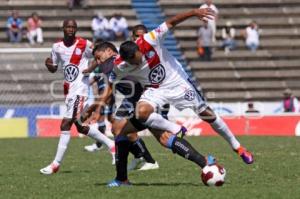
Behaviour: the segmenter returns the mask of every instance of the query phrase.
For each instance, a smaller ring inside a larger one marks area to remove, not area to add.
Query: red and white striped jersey
[[[183,79],[181,78],[187,79],[188,77],[181,65],[176,59],[176,58],[171,55],[163,44],[164,39],[167,34],[169,30],[165,22],[158,27],[152,31],[142,36],[135,41],[143,55],[143,61],[141,65],[131,65],[123,60],[119,55],[115,61],[115,66],[113,72],[110,76],[110,82],[118,81],[125,77],[129,77],[132,78],[140,83],[145,87],[172,87],[173,84]]]
[[[64,93],[67,98],[77,95],[84,96],[88,96],[88,89],[89,81],[88,76],[84,76],[82,72],[84,69],[88,68],[89,59],[93,57],[92,52],[92,43],[85,39],[78,37],[75,42],[72,46],[68,47],[64,45],[63,40],[53,44],[51,56],[52,60],[55,65],[61,65],[64,75]]]

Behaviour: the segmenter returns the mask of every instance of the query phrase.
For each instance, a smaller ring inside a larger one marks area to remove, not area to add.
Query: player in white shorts
[[[168,20],[152,31],[142,36],[134,42],[130,41],[122,43],[119,50],[120,56],[116,61],[117,66],[114,69],[114,75],[111,76],[111,81],[117,81],[125,77],[129,77],[134,78],[143,85],[146,89],[138,103],[136,110],[136,115],[138,119],[150,128],[163,130],[175,133],[181,131],[181,126],[165,119],[159,114],[155,110],[162,107],[163,104],[170,103],[180,110],[188,108],[193,109],[198,116],[203,120],[209,123],[214,130],[224,138],[243,160],[247,164],[251,164],[254,160],[252,154],[243,147],[238,141],[222,119],[208,106],[201,92],[196,87],[192,80],[188,76],[183,69],[181,65],[167,50],[163,43],[165,37],[171,28],[175,26],[179,23],[191,17],[196,16],[200,18],[204,15],[204,19],[209,19],[211,15],[209,13],[214,12],[209,8],[197,9],[177,15]],[[172,136],[167,138],[172,140]]]
[[[83,75],[82,71],[88,68],[89,59],[93,57],[92,52],[92,43],[89,41],[79,37],[76,37],[77,25],[76,20],[64,20],[63,25],[64,39],[53,44],[51,58],[46,58],[45,64],[48,70],[52,73],[56,72],[59,64],[62,66],[64,77],[64,93],[66,97],[65,101],[67,109],[60,127],[61,133],[57,149],[56,155],[52,163],[39,171],[43,174],[49,175],[57,172],[62,161],[70,139],[70,129],[74,122],[79,132],[107,145],[112,155],[114,164],[115,148],[114,141],[105,136],[96,128],[91,126],[84,126],[76,124],[75,120],[79,118],[80,114],[83,110],[85,101],[87,100],[89,81],[88,76]]]

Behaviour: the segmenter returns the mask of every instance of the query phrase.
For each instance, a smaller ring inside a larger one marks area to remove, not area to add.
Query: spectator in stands
[[[248,109],[244,112],[247,113],[259,113],[259,111],[254,108],[254,106],[253,102],[248,102],[247,107],[248,105]]]
[[[114,32],[115,36],[115,38],[121,38],[126,40],[128,37],[129,32],[128,29],[128,24],[126,19],[122,15],[122,13],[118,12],[117,13],[116,12],[112,18],[111,18],[109,22],[110,26]]]
[[[222,37],[223,41],[222,43],[222,47],[226,53],[230,52],[230,51],[235,49],[236,45],[235,36],[235,30],[232,26],[232,25],[230,21],[227,21],[226,25],[227,26],[222,29]]]
[[[245,39],[246,47],[252,51],[253,52],[255,52],[259,46],[259,32],[257,23],[254,21],[252,21],[248,26],[243,33],[243,35]]]
[[[203,22],[204,24],[203,26],[199,28],[198,33],[198,39],[197,43],[198,47],[198,53],[202,61],[211,61],[212,50],[213,38],[213,31],[211,27],[211,26],[208,25],[208,22]]]
[[[67,0],[67,4],[70,11],[72,11],[75,6],[79,6],[85,9],[86,7],[87,9],[87,0]]]
[[[204,4],[201,5],[200,8],[211,8],[215,13],[215,15],[213,19],[209,19],[208,22],[208,24],[211,28],[213,32],[213,42],[217,41],[216,40],[216,24],[218,17],[219,12],[217,8],[212,2],[212,0],[204,0]]]
[[[14,10],[13,9],[11,16],[8,18],[6,26],[7,26],[7,34],[10,42],[14,43],[18,43],[21,42],[22,38],[23,22],[24,21],[20,18],[19,17],[18,11]]]
[[[42,21],[36,12],[34,12],[31,17],[27,20],[27,37],[29,41],[30,44],[33,45],[35,44],[35,37],[38,44],[43,44],[43,34],[41,26],[42,26]]]
[[[114,40],[114,33],[111,29],[108,21],[103,15],[100,11],[99,13],[98,11],[97,16],[96,15],[93,19],[91,25],[93,32],[93,41],[95,42],[96,40],[109,41]]]
[[[283,111],[286,112],[299,112],[299,106],[298,99],[294,96],[293,95],[291,90],[290,89],[286,89],[283,93],[284,98],[283,99]]]

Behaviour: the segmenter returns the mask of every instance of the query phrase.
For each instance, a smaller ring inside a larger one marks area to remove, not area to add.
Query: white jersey
[[[165,22],[156,29],[140,37],[136,42],[143,55],[143,60],[142,64],[134,66],[127,63],[119,57],[116,57],[114,69],[109,78],[110,82],[120,80],[125,77],[133,78],[140,83],[146,88],[139,101],[145,101],[151,105],[152,105],[155,110],[158,107],[162,108],[166,104],[168,103],[174,106],[179,110],[190,108],[197,111],[199,113],[206,109],[207,105],[202,93],[197,89],[192,80],[190,80],[180,64],[167,50],[163,44],[163,40],[169,30]]]
[[[64,76],[64,93],[66,96],[66,98],[71,98],[77,95],[84,96],[88,96],[88,90],[89,80],[88,76],[84,76],[82,72],[83,70],[88,68],[89,59],[93,57],[92,54],[92,47],[91,49],[92,44],[90,41],[80,38],[76,38],[76,42],[72,46],[68,47],[64,45],[63,40],[53,44],[52,50],[51,57],[53,61],[53,64],[61,66],[63,70]]]
[[[159,26],[159,27],[152,31],[142,36],[135,41],[143,55],[143,61],[141,65],[131,65],[123,60],[119,55],[115,61],[115,66],[113,72],[110,76],[110,82],[113,82],[117,80],[120,80],[125,77],[130,77],[141,83],[143,87],[163,88],[170,87],[178,82],[182,79],[187,79],[188,77],[181,65],[168,51],[163,45],[163,41],[165,37],[169,30],[165,22]]]

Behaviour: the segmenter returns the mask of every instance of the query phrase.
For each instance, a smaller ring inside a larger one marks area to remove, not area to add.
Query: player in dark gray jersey
[[[128,118],[133,120],[132,122],[135,126],[137,130],[144,130],[146,127],[134,119],[134,108],[142,93],[143,93],[143,89],[140,84],[129,79],[125,79],[120,83],[116,84],[115,89],[116,90],[125,96],[121,104],[115,113],[115,117],[120,118]],[[95,47],[94,51],[100,51],[102,60],[101,61],[102,63],[98,65],[95,65],[85,72],[90,72],[95,68],[96,75],[94,77],[97,83],[98,92],[100,95],[106,92],[105,89],[107,85],[107,81],[108,77],[113,70],[115,57],[117,53],[117,50],[113,44],[106,42],[104,42],[99,45]],[[154,169],[158,168],[158,164],[152,157],[144,143],[142,139],[137,136],[137,134],[132,134],[128,137],[132,143],[130,149],[134,156],[133,161],[128,166],[128,170],[131,170],[139,168],[141,170],[145,170]],[[108,101],[106,106],[101,106],[98,118],[99,130],[104,133],[105,131],[105,125],[104,121],[106,115],[109,121],[112,121],[112,117],[115,107],[115,101],[114,94]],[[145,26],[141,25],[136,25],[133,30],[133,39],[138,36],[145,33],[147,30]],[[96,151],[100,149],[102,144],[97,142],[97,143],[91,145],[85,146],[86,150],[91,152]],[[161,112],[167,117],[168,109],[168,105],[166,105],[166,110]]]

